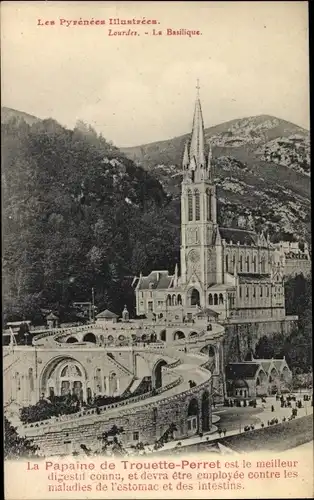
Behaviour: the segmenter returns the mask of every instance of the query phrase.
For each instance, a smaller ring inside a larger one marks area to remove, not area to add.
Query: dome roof
[[[236,380],[234,383],[234,387],[237,388],[241,389],[242,388],[246,388],[248,387],[246,382],[245,381],[240,379],[241,380]]]
[[[96,318],[105,319],[109,319],[118,318],[118,316],[114,313],[107,309],[97,314]]]

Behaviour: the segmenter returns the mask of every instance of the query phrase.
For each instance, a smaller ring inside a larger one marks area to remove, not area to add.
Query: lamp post
[[[93,317],[91,317],[93,324],[95,320],[95,308],[94,293],[94,288],[92,288],[92,314],[91,316]]]
[[[92,302],[74,302],[73,305],[75,307],[82,307],[86,306],[88,307],[89,315],[89,320],[91,323],[92,319]]]

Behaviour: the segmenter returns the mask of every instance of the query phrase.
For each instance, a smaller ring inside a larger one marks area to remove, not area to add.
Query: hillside
[[[2,160],[3,294],[3,305],[6,318],[17,319],[28,318],[41,322],[41,309],[52,309],[61,313],[61,319],[70,313],[72,301],[90,301],[92,286],[95,290],[95,302],[100,309],[110,308],[119,313],[126,302],[132,313],[135,298],[126,278],[148,271],[153,267],[164,268],[177,261],[178,242],[179,235],[167,205],[169,200],[158,180],[123,155],[120,151],[89,127],[81,123],[73,130],[66,129],[52,119],[38,121],[30,125],[13,117],[2,125]]]
[[[5,124],[9,122],[9,121],[13,119],[17,122],[25,121],[29,126],[40,121],[40,119],[34,116],[27,113],[10,108],[6,107],[1,107],[1,124]]]
[[[188,136],[121,151],[84,123],[78,123],[74,130],[66,129],[52,119],[42,120],[5,107],[2,111],[2,194],[4,314],[6,318],[19,319],[26,316],[41,322],[41,309],[60,311],[61,319],[70,318],[72,301],[89,301],[94,287],[96,303],[99,309],[110,308],[119,314],[125,304],[134,312],[134,295],[130,285],[133,276],[155,269],[172,269],[179,260],[180,242],[180,207],[181,159],[184,143]],[[291,238],[292,233],[302,239],[310,239],[310,179],[301,162],[309,162],[308,133],[296,126],[271,117],[255,117],[244,120],[236,120],[206,130],[206,137],[213,145],[215,176],[218,186],[219,222],[224,225],[268,230],[273,240],[284,237]],[[291,148],[296,150],[289,165],[288,153]]]
[[[310,237],[310,155],[309,132],[289,122],[271,116],[264,115],[230,121],[205,130],[206,141],[211,143],[213,151],[213,160],[220,204],[221,223],[225,225],[249,225],[259,229],[267,229],[274,238],[279,238],[278,233],[295,233],[301,239]],[[124,153],[134,161],[142,165],[160,180],[166,191],[170,192],[178,202],[180,191],[182,154],[187,135],[168,140],[131,148],[123,148]]]

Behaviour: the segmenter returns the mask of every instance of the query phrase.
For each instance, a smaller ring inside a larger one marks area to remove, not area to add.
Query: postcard
[[[5,1],[1,4],[2,174],[3,387],[5,500],[240,498],[312,498],[313,492],[312,304],[308,12],[308,2],[178,1],[19,2]]]

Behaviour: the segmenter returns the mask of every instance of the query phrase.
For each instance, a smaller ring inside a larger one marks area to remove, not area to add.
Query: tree
[[[38,447],[32,444],[32,442],[23,437],[19,436],[15,428],[10,424],[9,420],[5,416],[4,421],[4,458],[7,459],[22,459],[22,458],[35,456],[38,449]]]
[[[88,125],[79,122],[74,130],[66,129],[53,120],[43,120],[30,126],[22,121],[12,120],[2,125],[3,181],[3,267],[4,311],[7,320],[31,319],[40,321],[40,308],[53,309],[65,315],[70,311],[73,301],[88,301],[93,286],[97,305],[109,306],[117,312],[121,311],[126,301],[131,313],[135,302],[128,294],[128,301],[123,296],[125,290],[124,277],[156,267],[174,266],[179,249],[179,233],[177,223],[173,224],[167,205],[169,199],[159,181],[141,167],[135,164]]]
[[[266,336],[262,336],[256,345],[255,350],[255,357],[259,359],[269,359],[274,357],[274,352],[275,352],[273,340]]]

